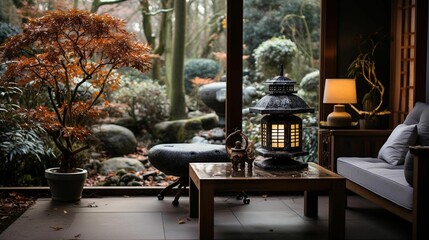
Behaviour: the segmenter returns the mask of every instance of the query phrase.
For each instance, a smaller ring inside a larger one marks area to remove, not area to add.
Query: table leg
[[[214,239],[214,189],[211,183],[204,184],[202,180],[200,183],[199,200],[199,239],[209,240]]]
[[[304,191],[304,215],[307,217],[317,217],[318,215],[318,196],[317,192],[311,191]]]
[[[198,218],[199,213],[199,209],[198,198],[199,194],[197,186],[196,186],[191,177],[189,179],[189,216],[192,218]]]
[[[345,209],[346,201],[345,180],[343,181],[339,181],[334,184],[333,188],[329,194],[329,239],[345,239]]]

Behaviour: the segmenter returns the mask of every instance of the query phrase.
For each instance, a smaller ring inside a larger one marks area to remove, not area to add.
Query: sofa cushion
[[[409,113],[404,121],[405,124],[417,124],[417,133],[418,135],[416,145],[429,146],[429,104],[424,103],[420,102],[417,102],[411,112]],[[413,183],[413,155],[408,152],[405,158],[404,165],[404,174],[407,181],[412,187]]]
[[[414,166],[413,161],[414,155],[409,152],[411,151],[408,151],[405,159],[404,166],[404,174],[406,181],[411,185],[409,186],[413,186],[413,168],[414,170],[413,164]]]
[[[403,123],[409,125],[416,124],[420,122],[420,120],[422,113],[425,109],[429,108],[429,104],[428,104],[421,102],[416,102],[416,103],[412,110],[407,116]]]
[[[400,124],[394,129],[387,140],[384,144],[379,151],[378,158],[383,160],[390,164],[397,165],[403,164],[408,150],[410,145],[414,145],[416,143],[417,135],[416,125],[412,125]]]
[[[337,172],[349,180],[373,192],[378,195],[391,201],[403,207],[412,210],[413,188],[406,182],[404,175],[404,165],[392,165],[380,159],[374,158],[352,157],[339,157],[337,161]]]
[[[418,136],[416,145],[422,145],[426,146],[429,145],[429,104],[424,103],[420,102],[417,102],[411,112],[409,113],[404,121],[404,124],[410,125],[415,124],[417,124],[417,132]]]
[[[420,119],[417,125],[418,139],[417,143],[418,145],[427,146],[429,145],[429,105],[425,105],[427,106],[423,111],[420,116]]]

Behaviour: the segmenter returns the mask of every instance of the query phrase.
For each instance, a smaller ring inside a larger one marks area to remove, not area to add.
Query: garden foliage
[[[15,26],[5,22],[0,21],[0,44],[5,42],[6,39],[19,33],[19,28]]]
[[[29,119],[19,111],[20,107],[16,103],[18,98],[22,97],[23,93],[19,87],[0,87],[0,177],[0,186],[19,185],[40,185],[40,178],[30,177],[41,173],[37,169],[44,169],[47,160],[54,157],[52,151],[46,147],[42,136],[46,133],[40,126],[28,123]]]
[[[144,80],[138,79],[135,80],[127,76],[123,76],[121,87],[113,95],[114,102],[127,104],[127,112],[146,132],[152,133],[154,125],[162,121],[168,120],[169,107],[165,84],[161,86],[158,82],[148,79]]]
[[[220,66],[218,62],[214,60],[210,59],[207,59],[197,58],[195,59],[191,59],[187,60],[184,66],[184,74],[186,93],[191,93],[193,89],[194,85],[193,86],[192,80],[197,77],[202,78],[206,78],[215,79],[217,78],[219,73],[220,73]]]
[[[247,48],[243,49],[245,54],[250,54],[263,42],[273,37],[278,37],[283,36],[294,41],[300,50],[304,52],[313,51],[312,57],[318,58],[318,54],[320,21],[320,1],[316,0],[272,0],[268,1],[264,0],[246,0],[244,3],[244,9],[243,16],[244,20],[243,31],[243,42]],[[250,62],[253,64],[254,59],[250,57]],[[314,47],[308,50],[309,44]]]
[[[42,17],[30,20],[24,29],[22,34],[10,38],[0,49],[0,58],[3,63],[7,63],[7,68],[1,79],[1,85],[6,87],[13,83],[21,87],[30,86],[38,93],[46,92],[49,100],[49,104],[37,103],[35,108],[27,109],[21,109],[25,115],[41,126],[51,138],[60,152],[60,171],[65,172],[73,171],[77,167],[75,156],[90,147],[84,143],[91,131],[86,126],[99,116],[100,112],[95,106],[101,102],[108,103],[104,98],[104,92],[116,90],[121,76],[115,70],[122,67],[131,67],[143,72],[149,70],[151,59],[149,45],[136,41],[135,36],[127,32],[124,21],[110,16],[93,14],[83,11],[72,9],[73,10],[51,12]]]
[[[290,40],[283,37],[276,37],[265,41],[256,48],[253,54],[256,61],[256,70],[260,72],[262,80],[270,79],[280,74],[279,68],[282,64],[284,66],[285,72],[290,72],[294,58],[297,54],[298,50],[295,43]]]

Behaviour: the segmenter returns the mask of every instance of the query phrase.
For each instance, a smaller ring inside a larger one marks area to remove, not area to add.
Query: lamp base
[[[275,158],[271,157],[267,158],[259,158],[255,159],[254,164],[255,166],[266,170],[299,170],[308,167],[308,163],[306,163],[290,158]]]
[[[350,114],[345,111],[345,106],[343,105],[335,105],[334,107],[334,111],[327,116],[327,124],[328,126],[337,127],[347,127],[351,126],[352,120],[352,118]]]

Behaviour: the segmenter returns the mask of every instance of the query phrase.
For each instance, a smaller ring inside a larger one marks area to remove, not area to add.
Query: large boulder
[[[202,116],[181,120],[169,121],[161,122],[155,125],[154,134],[156,138],[158,138],[161,143],[174,143],[185,142],[191,139],[198,133],[203,130],[208,130],[217,127],[218,119],[217,115],[213,113]]]
[[[122,169],[128,172],[132,171],[137,172],[141,171],[145,169],[144,165],[138,160],[137,159],[122,157],[114,157],[116,158],[111,158],[106,160],[101,163],[100,173],[104,175],[106,175],[113,172],[114,173]]]
[[[129,116],[124,116],[122,117],[111,117],[104,119],[101,120],[101,124],[112,124],[121,126],[126,128],[130,130],[135,134],[139,134],[141,131],[141,124],[133,118]]]
[[[104,124],[98,125],[93,127],[92,129],[94,136],[98,138],[101,142],[103,146],[103,148],[109,156],[115,157],[122,156],[135,152],[137,147],[137,140],[133,132],[126,128],[118,125],[110,124]]]

